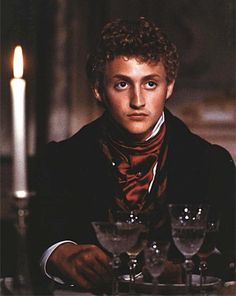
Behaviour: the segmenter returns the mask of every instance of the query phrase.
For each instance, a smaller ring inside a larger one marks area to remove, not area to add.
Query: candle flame
[[[13,70],[14,78],[21,78],[23,75],[23,55],[21,46],[16,46],[15,51],[14,49],[13,66]]]

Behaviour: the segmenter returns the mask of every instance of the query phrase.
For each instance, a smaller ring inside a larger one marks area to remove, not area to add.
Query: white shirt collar
[[[165,120],[164,112],[163,111],[159,119],[155,125],[150,136],[144,141],[146,141],[154,137],[159,131],[161,127]]]

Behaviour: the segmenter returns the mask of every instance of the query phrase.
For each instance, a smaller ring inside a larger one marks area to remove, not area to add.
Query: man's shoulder
[[[80,141],[87,140],[97,139],[101,133],[102,129],[102,125],[104,120],[104,116],[103,115],[90,122],[85,125],[73,135],[69,138],[61,142],[66,143],[72,143]]]
[[[209,148],[211,145],[209,142],[198,135],[192,132],[188,126],[183,122],[183,120],[176,116],[172,114],[169,110],[165,110],[166,119],[168,131],[169,140],[171,144],[175,146],[175,149],[181,148],[179,149],[189,149],[191,145],[197,149],[201,148],[198,146],[201,146],[205,148]]]
[[[208,160],[224,162],[233,162],[232,158],[229,152],[223,147],[217,144],[210,143],[209,141],[196,134],[192,132],[182,120],[171,113],[170,111],[166,110],[166,115],[168,128],[169,128],[171,148],[172,148],[174,152],[181,151],[181,155],[193,157],[197,160],[201,158],[208,158]]]
[[[54,163],[60,161],[60,162],[73,160],[74,159],[86,159],[86,155],[95,155],[99,148],[98,146],[99,138],[101,134],[102,116],[84,126],[80,130],[70,137],[64,140],[60,141],[50,141],[45,147],[44,151],[42,151],[42,158]]]
[[[66,148],[64,149],[69,148],[76,147],[76,149],[81,146],[90,144],[91,143],[96,141],[101,133],[101,127],[103,119],[103,116],[100,117],[90,122],[83,126],[83,127],[70,137],[58,142],[54,141],[49,142],[48,145],[54,148],[56,147],[60,147],[61,149]]]
[[[211,159],[212,157],[212,162],[216,164],[215,165],[219,167],[222,165],[227,165],[235,169],[235,164],[233,159],[231,155],[228,150],[221,146],[216,144],[212,144],[211,146],[212,148]]]

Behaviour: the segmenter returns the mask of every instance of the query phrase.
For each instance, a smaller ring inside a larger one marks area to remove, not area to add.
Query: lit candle
[[[27,194],[26,166],[26,143],[25,120],[25,91],[26,83],[24,79],[22,79],[23,73],[23,59],[22,48],[19,46],[17,46],[14,51],[13,66],[13,70],[14,78],[10,82],[12,98],[13,118],[13,191],[15,196],[21,198],[25,198]]]

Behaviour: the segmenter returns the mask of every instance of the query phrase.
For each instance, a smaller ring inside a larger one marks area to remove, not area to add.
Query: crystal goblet
[[[186,288],[187,292],[190,292],[192,284],[192,270],[194,266],[193,264],[192,257],[198,252],[200,248],[203,243],[206,231],[206,227],[208,211],[208,205],[200,205],[178,204],[169,204],[169,212],[171,220],[171,225],[172,237],[175,244],[177,248],[185,257],[184,267],[186,274]]]
[[[116,221],[125,222],[131,224],[135,224],[140,228],[140,232],[136,243],[133,247],[126,252],[129,257],[129,270],[130,274],[129,275],[130,281],[129,290],[130,294],[134,294],[135,279],[137,263],[137,256],[142,252],[145,247],[147,243],[148,237],[148,217],[146,214],[135,211],[126,212],[120,211],[118,211],[113,214],[113,219]]]
[[[207,258],[212,254],[215,252],[216,236],[219,229],[220,222],[219,217],[212,208],[209,211],[207,220],[206,233],[204,241],[200,249],[197,254],[200,259],[199,267],[200,275],[200,287],[202,288],[205,283],[206,285],[206,276],[208,268],[207,263]]]
[[[164,269],[166,260],[167,260],[167,256],[170,243],[168,242],[163,242],[151,241],[153,242],[149,242],[147,246],[144,250],[145,265],[152,277],[153,281],[153,295],[157,295],[158,279],[159,275],[160,276]]]
[[[124,252],[132,248],[135,244],[137,240],[138,236],[140,232],[140,228],[135,224],[131,224],[123,222],[117,222],[113,223],[105,222],[92,222],[92,225],[96,233],[97,238],[102,247],[112,254],[112,260],[111,264],[114,272],[113,274],[112,291],[112,295],[118,295],[119,290],[117,276],[117,271],[120,265],[120,260],[119,255]]]

